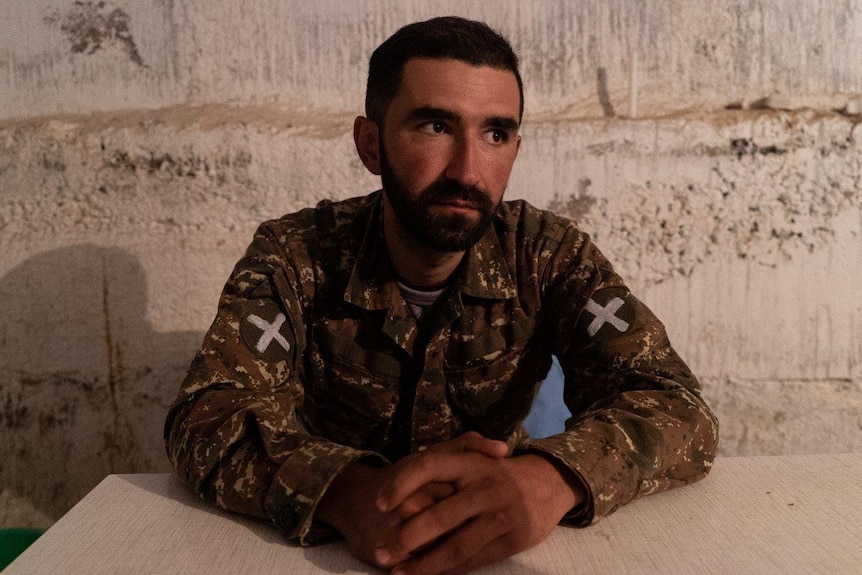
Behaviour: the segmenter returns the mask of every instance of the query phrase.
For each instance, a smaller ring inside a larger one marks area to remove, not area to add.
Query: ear
[[[380,148],[380,139],[381,135],[378,125],[373,121],[363,116],[359,116],[355,119],[353,134],[356,149],[361,160],[365,166],[373,175],[381,175]]]

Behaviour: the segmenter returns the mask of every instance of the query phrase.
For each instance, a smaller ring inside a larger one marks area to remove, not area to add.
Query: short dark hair
[[[410,24],[399,29],[375,50],[370,58],[365,105],[367,117],[382,127],[385,114],[401,83],[405,64],[413,58],[454,59],[476,66],[487,66],[512,72],[517,80],[520,99],[519,120],[523,113],[524,103],[522,80],[518,68],[518,58],[508,41],[500,34],[484,23],[453,16],[447,16]]]

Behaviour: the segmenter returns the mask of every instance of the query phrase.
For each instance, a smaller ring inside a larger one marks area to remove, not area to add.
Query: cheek
[[[436,153],[432,150],[426,148],[418,152],[414,150],[404,149],[401,157],[402,177],[405,182],[409,182],[414,189],[423,189],[440,178],[445,171],[446,167],[446,162],[442,159],[444,154]]]
[[[514,157],[507,157],[505,158],[499,158],[491,164],[488,174],[487,180],[487,186],[494,196],[496,201],[499,201],[502,197],[508,182],[514,162]]]

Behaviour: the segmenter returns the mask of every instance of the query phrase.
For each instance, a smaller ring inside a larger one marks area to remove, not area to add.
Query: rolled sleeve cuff
[[[616,448],[587,435],[568,432],[563,434],[542,439],[530,440],[520,443],[517,448],[517,452],[540,452],[552,458],[570,470],[585,486],[587,493],[587,501],[570,512],[562,519],[565,523],[577,526],[589,525],[610,514],[636,496],[638,481],[634,467]]]
[[[295,451],[279,469],[267,495],[266,508],[272,520],[288,537],[303,546],[315,545],[336,539],[338,535],[336,530],[320,522],[314,521],[314,513],[327,488],[339,473],[349,464],[360,459],[364,459],[382,464],[388,463],[384,457],[376,452],[365,451],[319,440],[308,442]]]

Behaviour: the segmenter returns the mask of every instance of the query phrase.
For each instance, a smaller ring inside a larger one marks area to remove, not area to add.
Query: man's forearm
[[[190,488],[223,508],[240,513],[270,519],[291,538],[298,539],[303,544],[315,543],[319,537],[331,537],[333,533],[309,533],[312,523],[312,513],[330,482],[343,468],[361,457],[384,459],[378,455],[357,450],[296,431],[290,431],[289,422],[275,435],[271,430],[277,427],[274,423],[284,419],[279,403],[262,395],[242,390],[213,389],[174,407],[169,414],[166,426],[166,444],[170,458],[179,476]]]
[[[268,491],[278,468],[253,441],[243,437],[231,444],[228,453],[213,465],[207,465],[205,459],[201,457],[203,438],[198,437],[189,429],[188,422],[195,419],[193,404],[187,404],[171,412],[166,427],[166,444],[169,456],[179,476],[192,490],[226,510],[262,518],[270,518],[265,503]],[[215,449],[216,440],[211,436],[207,442]]]
[[[527,441],[518,448],[544,452],[580,475],[584,480],[592,497],[592,509],[571,519],[579,524],[587,524],[640,496],[698,480],[708,473],[714,456],[717,437],[717,423],[713,415],[696,392],[681,387],[673,391],[650,390],[626,392],[613,402],[608,402],[603,408],[582,416],[563,434],[542,439]]]

